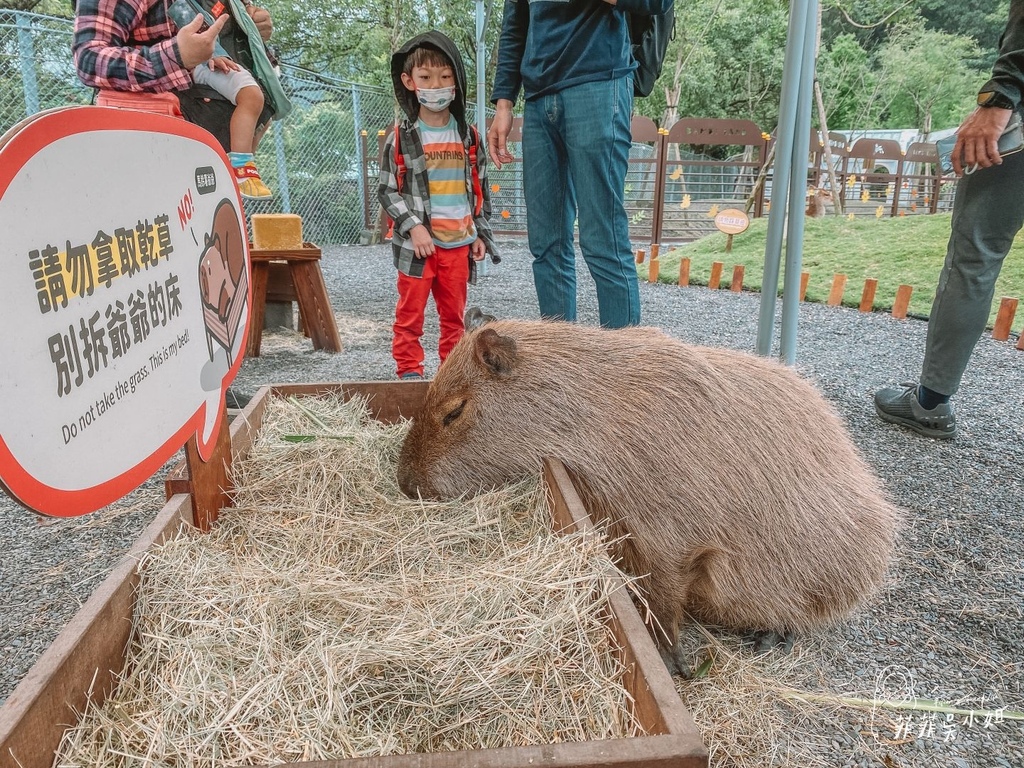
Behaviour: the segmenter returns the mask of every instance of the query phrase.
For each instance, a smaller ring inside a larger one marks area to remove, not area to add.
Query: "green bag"
[[[283,89],[276,70],[267,53],[266,47],[257,27],[250,17],[242,0],[220,0],[230,5],[231,17],[240,32],[241,40],[225,39],[223,32],[219,43],[233,60],[250,70],[254,78],[264,90],[274,120],[282,120],[291,110],[291,104]],[[213,24],[215,20],[210,11],[196,0],[177,0],[177,2],[186,2],[193,7],[196,13],[202,13],[208,24]],[[244,49],[239,48],[240,42]]]

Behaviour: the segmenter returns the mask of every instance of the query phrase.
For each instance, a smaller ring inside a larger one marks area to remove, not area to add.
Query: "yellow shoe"
[[[243,166],[234,169],[235,176],[239,187],[240,192],[243,198],[254,199],[267,198],[272,197],[272,192],[262,180],[254,162],[250,161]]]

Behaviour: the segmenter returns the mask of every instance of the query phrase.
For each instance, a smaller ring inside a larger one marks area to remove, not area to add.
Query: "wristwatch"
[[[977,99],[978,106],[988,108],[1014,109],[1016,107],[1011,100],[1000,92],[994,91],[983,91],[978,94]]]

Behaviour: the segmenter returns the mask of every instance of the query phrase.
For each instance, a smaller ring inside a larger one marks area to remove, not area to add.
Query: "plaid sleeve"
[[[378,200],[388,215],[394,222],[394,231],[404,236],[416,225],[423,223],[410,209],[398,188],[397,169],[395,158],[394,133],[392,132],[386,138],[380,166],[380,174],[378,186]],[[405,185],[410,183],[411,172],[407,167]]]
[[[189,72],[182,66],[175,38],[176,29],[166,17],[166,0],[78,0],[75,20],[72,52],[79,77],[87,86],[124,91],[160,92],[185,89],[193,85]]]

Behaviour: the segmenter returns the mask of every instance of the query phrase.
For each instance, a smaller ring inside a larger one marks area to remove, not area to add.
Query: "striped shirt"
[[[453,115],[446,126],[439,128],[427,125],[422,120],[417,123],[421,133],[426,166],[431,210],[430,219],[430,228],[436,245],[446,249],[471,244],[477,237],[467,190],[466,165],[466,150]]]
[[[86,86],[133,92],[158,92],[188,89],[193,84],[190,74],[182,65],[175,36],[178,30],[166,16],[167,0],[77,0],[72,50],[79,77]]]

